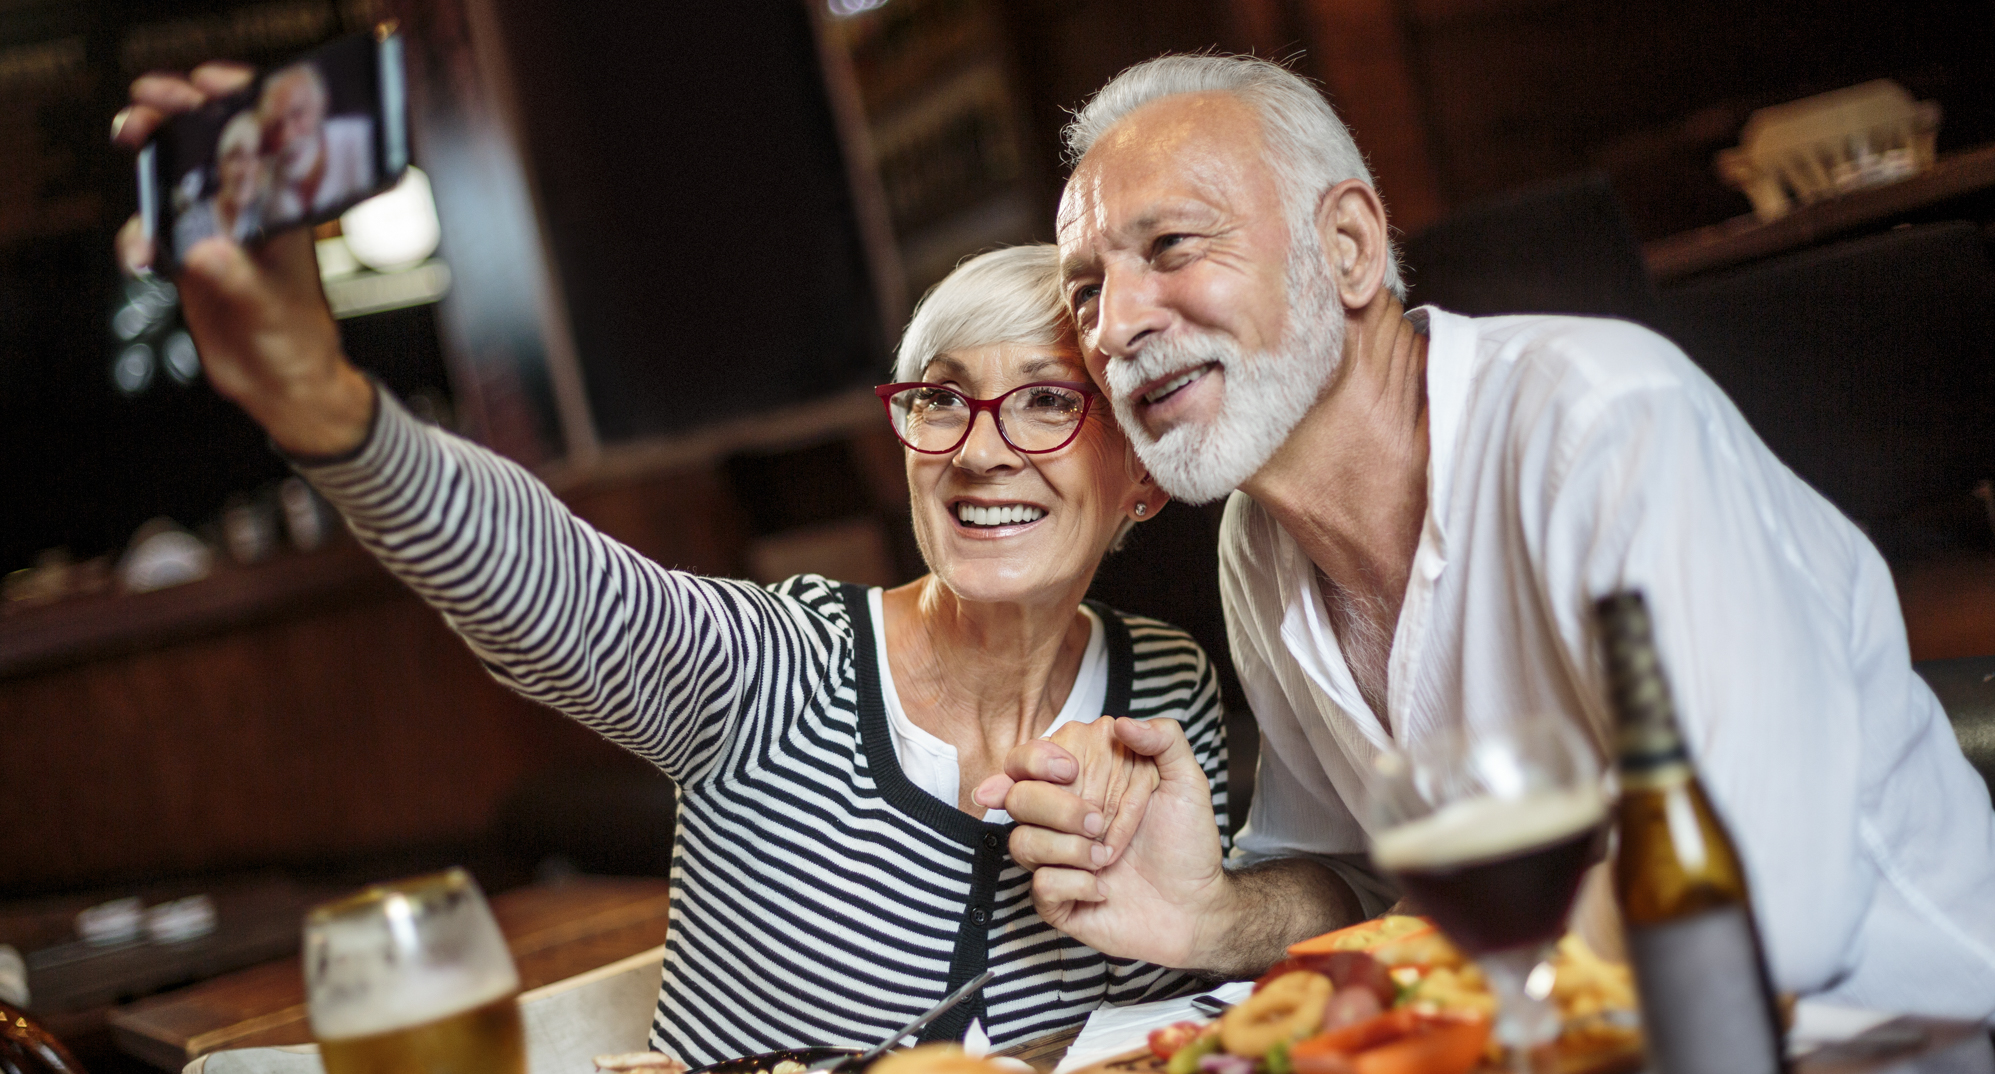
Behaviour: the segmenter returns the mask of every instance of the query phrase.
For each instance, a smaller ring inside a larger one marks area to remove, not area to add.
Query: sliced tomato
[[[1152,1031],[1148,1034],[1148,1046],[1156,1057],[1167,1060],[1180,1049],[1198,1037],[1204,1028],[1199,1022],[1181,1021]]]
[[[1293,1074],[1354,1074],[1350,1056],[1347,1052],[1320,1046],[1321,1035],[1292,1044],[1288,1051],[1288,1058]]]
[[[1405,1009],[1388,1012],[1366,1022],[1323,1033],[1292,1045],[1288,1052],[1296,1074],[1466,1074],[1477,1066],[1487,1044],[1491,1024],[1486,1020],[1423,1015]]]
[[[1477,1066],[1484,1054],[1490,1031],[1490,1023],[1483,1019],[1426,1018],[1414,1031],[1391,1042],[1358,1053],[1352,1060],[1353,1074],[1466,1074]]]

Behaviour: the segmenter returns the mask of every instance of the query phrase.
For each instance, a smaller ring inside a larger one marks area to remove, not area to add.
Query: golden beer
[[[427,1024],[357,1038],[320,1041],[321,1057],[328,1074],[521,1074],[526,1070],[520,1016],[514,997],[510,996]]]
[[[460,869],[370,889],[313,910],[306,920],[304,963],[310,1021],[328,1074],[526,1074],[525,1052],[518,1003],[519,980],[504,939],[474,882]]]

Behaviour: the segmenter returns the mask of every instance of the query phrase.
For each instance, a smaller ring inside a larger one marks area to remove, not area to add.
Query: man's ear
[[[1330,188],[1319,202],[1315,221],[1320,241],[1343,305],[1352,312],[1369,306],[1383,288],[1390,240],[1385,209],[1375,190],[1361,179],[1347,179]]]

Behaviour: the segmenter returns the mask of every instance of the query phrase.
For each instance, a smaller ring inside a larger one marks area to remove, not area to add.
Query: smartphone
[[[155,244],[155,269],[177,274],[184,252],[202,239],[220,233],[246,245],[281,231],[330,221],[357,203],[394,185],[409,163],[407,105],[401,38],[390,22],[369,31],[335,40],[260,76],[249,88],[166,121],[138,155],[138,186],[142,219]]]

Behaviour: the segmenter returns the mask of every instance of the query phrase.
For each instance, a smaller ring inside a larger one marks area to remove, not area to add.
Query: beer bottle
[[[1623,591],[1597,601],[1596,614],[1617,726],[1621,796],[1617,809],[1619,844],[1614,864],[1615,887],[1624,917],[1652,1070],[1657,1074],[1772,1074],[1785,1068],[1780,1023],[1739,857],[1689,762],[1657,651],[1645,602],[1640,592]]]

